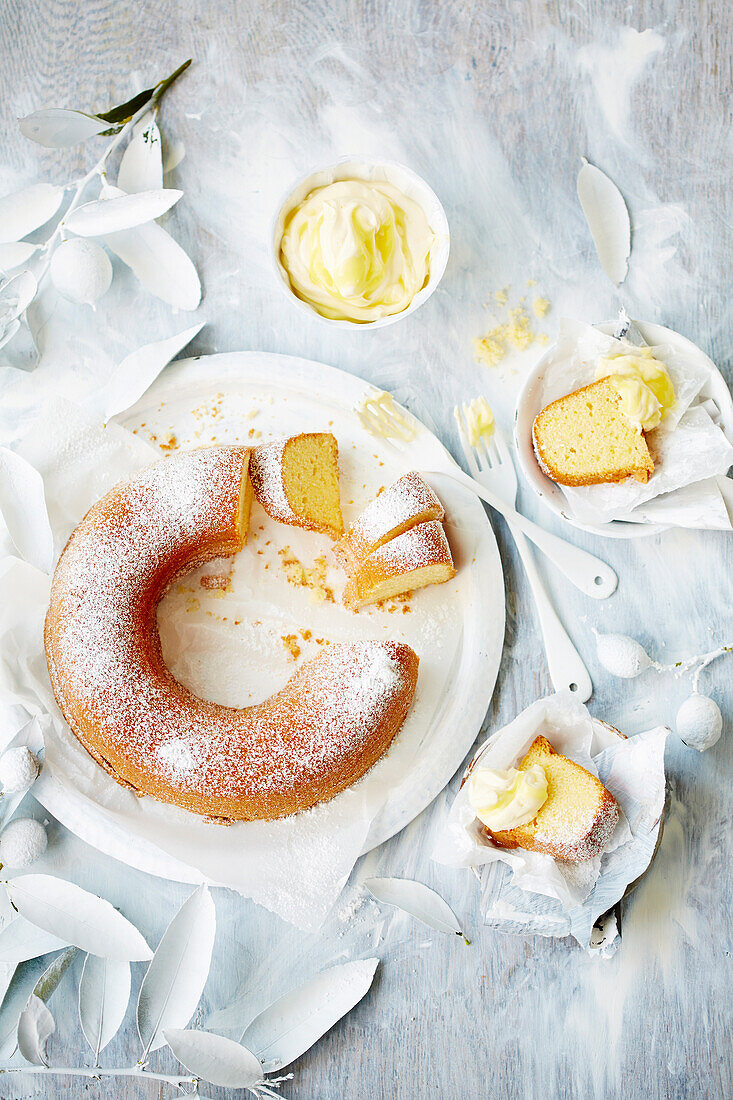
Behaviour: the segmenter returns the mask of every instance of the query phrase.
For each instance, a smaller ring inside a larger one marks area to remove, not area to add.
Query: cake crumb
[[[535,331],[524,298],[520,298],[517,305],[505,310],[494,326],[481,336],[475,338],[473,342],[475,360],[492,368],[498,366],[512,350],[524,351],[534,343],[546,344],[548,339],[546,335]],[[550,303],[548,299],[538,296],[533,301],[532,308],[534,315],[541,320],[550,311]],[[495,300],[502,309],[508,305],[508,296],[503,289],[494,295]]]
[[[299,656],[301,652],[301,648],[298,644],[296,634],[288,634],[280,637],[291,659],[296,660]]]
[[[200,586],[208,590],[219,590],[223,593],[231,590],[231,575],[222,575],[206,574],[200,577]]]
[[[289,546],[281,548],[278,552],[281,562],[281,567],[288,582],[297,587],[308,587],[312,602],[335,602],[333,591],[327,583],[328,564],[324,555],[318,557],[311,568],[306,568],[294,554]]]

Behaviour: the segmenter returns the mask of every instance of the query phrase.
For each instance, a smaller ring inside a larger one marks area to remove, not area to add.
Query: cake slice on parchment
[[[614,832],[619,816],[619,805],[599,779],[573,761],[556,751],[545,737],[537,736],[519,766],[520,772],[538,763],[544,770],[547,781],[547,797],[537,814],[530,822],[503,832],[487,831],[496,844],[506,848],[521,848],[546,854],[576,863],[600,855]]]
[[[534,449],[541,468],[554,481],[562,485],[579,486],[622,481],[629,476],[641,482],[647,482],[655,468],[643,431],[638,430],[623,412],[619,392],[608,378],[602,378],[549,404],[535,418],[533,429]]]

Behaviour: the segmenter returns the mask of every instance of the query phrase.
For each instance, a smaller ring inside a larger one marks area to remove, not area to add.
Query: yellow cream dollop
[[[296,295],[326,318],[365,323],[403,312],[428,281],[435,238],[422,207],[392,184],[378,181],[344,180],[314,189],[287,217],[280,243],[280,262]]]
[[[478,767],[474,771],[469,782],[469,802],[477,817],[493,832],[510,830],[533,820],[546,800],[548,792],[546,775],[543,766],[536,764],[524,770],[512,768],[504,770]]]
[[[675,393],[672,381],[664,364],[653,356],[650,349],[640,348],[632,353],[598,358],[595,379],[608,378],[619,395],[621,411],[638,431],[656,428],[675,403]]]
[[[488,441],[493,435],[495,431],[495,421],[492,409],[485,397],[481,396],[471,401],[465,413],[466,427],[470,446],[477,446],[482,439]]]

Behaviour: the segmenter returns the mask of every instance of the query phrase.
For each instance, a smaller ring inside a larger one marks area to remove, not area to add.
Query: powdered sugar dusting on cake
[[[250,474],[257,499],[270,516],[285,522],[291,522],[297,519],[287,499],[283,481],[283,458],[286,439],[258,446],[252,453],[250,465]]]
[[[372,547],[396,528],[427,512],[436,520],[442,519],[444,513],[441,503],[432,489],[417,472],[412,471],[406,474],[376,497],[355,520],[346,538],[354,536]]]
[[[385,566],[391,574],[400,574],[441,562],[451,562],[450,549],[441,523],[436,520],[414,526],[382,546],[369,557],[366,564],[371,568],[380,565]]]
[[[238,711],[200,700],[175,681],[164,665],[158,644],[155,605],[172,575],[223,552],[222,542],[233,546],[241,476],[247,452],[245,448],[219,447],[175,455],[161,462],[112,492],[90,511],[74,533],[56,569],[47,627],[47,647],[52,683],[72,728],[83,741],[89,732],[90,749],[115,775],[140,787],[140,777],[171,786],[176,800],[185,805],[187,792],[207,798],[207,805],[230,799],[260,800],[274,817],[298,791],[313,802],[335,793],[329,785],[332,776],[344,777],[339,790],[355,779],[384,751],[404,719],[414,691],[416,660],[408,646],[395,642],[365,641],[330,646],[304,665],[282,691],[260,705]]]
[[[551,844],[557,852],[559,858],[574,862],[579,862],[591,859],[602,854],[616,828],[619,818],[619,806],[607,791],[607,796],[592,821],[589,821],[587,809],[582,808],[568,807],[566,824],[567,828],[565,837],[559,838],[555,829],[550,837],[545,835],[539,827],[536,831],[534,839],[546,844]]]

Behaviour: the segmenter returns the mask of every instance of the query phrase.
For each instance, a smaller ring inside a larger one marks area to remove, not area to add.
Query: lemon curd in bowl
[[[294,299],[327,322],[345,327],[384,326],[410,313],[432,293],[446,265],[448,242],[447,225],[442,207],[427,185],[407,169],[394,165],[368,165],[357,162],[347,162],[308,176],[289,195],[278,214],[272,240],[279,279]]]

